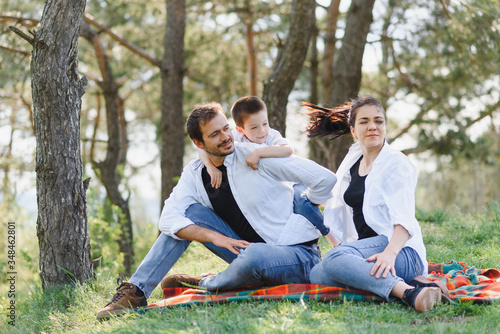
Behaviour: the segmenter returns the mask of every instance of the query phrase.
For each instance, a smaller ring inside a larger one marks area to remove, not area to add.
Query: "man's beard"
[[[208,150],[206,147],[204,148],[207,153],[214,156],[220,157],[224,157],[234,152],[234,143],[230,152],[220,152],[222,151],[215,152]],[[232,139],[228,139],[228,140],[216,146],[219,148],[224,145],[230,142],[234,142],[233,141]]]

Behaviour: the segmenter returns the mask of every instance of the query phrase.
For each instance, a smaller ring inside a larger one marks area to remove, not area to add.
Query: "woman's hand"
[[[395,263],[396,258],[400,251],[404,246],[407,241],[409,240],[410,236],[407,230],[403,226],[398,224],[394,228],[394,232],[389,243],[386,247],[382,253],[375,254],[367,258],[366,261],[371,262],[376,261],[372,268],[370,275],[374,275],[377,279],[381,276],[385,279],[390,271],[394,277],[396,276]]]
[[[382,253],[375,254],[367,258],[366,261],[371,262],[376,261],[373,266],[371,270],[370,275],[374,275],[378,279],[381,275],[384,279],[391,271],[392,276],[396,276],[395,263],[396,258],[398,254],[391,251],[386,248]]]

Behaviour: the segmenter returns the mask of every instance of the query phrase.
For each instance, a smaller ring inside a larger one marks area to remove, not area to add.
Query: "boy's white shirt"
[[[258,170],[254,170],[246,165],[246,157],[259,146],[254,144],[235,143],[235,152],[226,157],[224,163],[227,169],[228,180],[235,199],[243,214],[254,229],[269,245],[292,245],[310,241],[319,237],[320,233],[303,215],[293,214],[293,189],[290,182],[302,183],[308,188],[307,195],[310,200],[315,203],[322,203],[332,197],[331,191],[336,181],[335,175],[329,170],[310,160],[293,156],[285,158],[272,158],[262,159]],[[198,158],[192,161],[185,167],[180,179],[169,198],[165,202],[159,222],[160,231],[175,238],[180,239],[175,233],[182,229],[194,223],[185,216],[186,209],[192,204],[198,203],[213,210],[202,180],[201,171],[204,165]]]
[[[276,145],[290,145],[287,139],[284,138],[280,133],[280,132],[274,129],[270,128],[269,133],[264,143],[259,145],[273,146]],[[247,143],[251,143],[251,142],[247,137],[240,133],[235,129],[232,130],[233,137],[235,142]]]

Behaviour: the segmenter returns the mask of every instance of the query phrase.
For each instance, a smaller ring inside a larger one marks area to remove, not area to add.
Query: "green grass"
[[[20,293],[23,297],[18,299],[16,327],[7,326],[5,315],[5,299],[1,304],[3,308],[0,323],[0,332],[15,333],[398,333],[500,333],[500,303],[485,305],[474,305],[470,303],[450,304],[441,304],[424,315],[398,303],[377,303],[342,300],[325,303],[308,301],[300,302],[281,301],[243,302],[209,306],[178,307],[170,309],[155,309],[142,314],[135,313],[105,321],[96,321],[95,314],[112,296],[116,287],[116,274],[103,269],[90,284],[58,287],[42,292],[38,283],[32,282],[28,290]],[[479,268],[493,267],[500,268],[500,205],[493,203],[474,215],[462,215],[439,211],[431,212],[418,212],[428,252],[428,260],[435,262],[462,261]],[[211,254],[199,244],[194,242],[171,272],[176,273],[184,272],[194,274],[223,270],[226,264]],[[156,288],[149,302],[161,299],[161,292]],[[330,248],[325,239],[321,243],[323,254]]]

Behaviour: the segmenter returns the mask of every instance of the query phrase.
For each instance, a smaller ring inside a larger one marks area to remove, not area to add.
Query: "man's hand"
[[[247,165],[253,169],[256,170],[258,169],[257,165],[261,158],[261,157],[257,149],[256,149],[247,156],[246,161]]]
[[[239,250],[240,248],[244,249],[248,247],[251,243],[244,240],[238,240],[222,235],[220,235],[212,241],[213,244],[220,247],[225,248],[229,250],[233,253],[235,254],[239,254]]]
[[[239,247],[244,249],[250,245],[251,243],[244,240],[238,240],[225,236],[222,234],[213,230],[200,226],[192,224],[176,232],[177,236],[182,239],[195,241],[202,242],[211,242],[215,245],[219,247],[225,248],[229,250],[235,254],[239,254]]]

